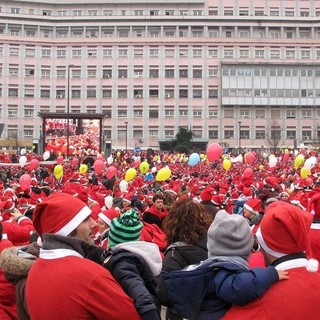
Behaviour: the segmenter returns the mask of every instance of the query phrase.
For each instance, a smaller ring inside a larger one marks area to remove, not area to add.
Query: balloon
[[[146,161],[144,161],[140,163],[139,169],[142,174],[144,174],[148,172],[149,168],[149,163]]]
[[[25,191],[30,188],[31,182],[31,177],[27,174],[23,174],[19,179],[19,183],[22,190],[23,191]]]
[[[107,179],[110,179],[114,177],[117,172],[117,168],[113,166],[112,166],[108,168],[107,167],[106,174]]]
[[[254,153],[250,152],[247,152],[245,155],[245,159],[246,163],[251,164],[252,164],[255,158],[255,157]]]
[[[83,174],[87,172],[88,168],[89,167],[85,164],[82,164],[79,169],[80,174]]]
[[[268,163],[270,168],[272,168],[276,166],[278,161],[278,159],[274,156],[269,158],[269,163]]]
[[[110,155],[107,159],[107,162],[110,166],[113,162],[113,159]]]
[[[26,154],[26,150],[24,147],[22,150],[21,148],[20,155],[22,155]]]
[[[268,156],[268,154],[264,152],[263,154],[263,158],[266,159]]]
[[[163,167],[165,168],[161,168],[158,172],[156,176],[156,181],[164,181],[170,178],[171,174],[171,169],[170,171],[169,167]]]
[[[120,157],[121,153],[119,151],[116,153],[117,157]]]
[[[127,191],[128,187],[128,182],[124,180],[122,180],[119,184],[120,191],[123,192]]]
[[[58,164],[60,165],[56,165],[54,169],[54,175],[56,179],[60,179],[63,175],[63,169],[62,165]]]
[[[136,176],[136,169],[132,168],[130,168],[126,171],[125,175],[125,179],[126,181],[130,181],[134,179]]]
[[[304,166],[307,169],[311,170],[315,165],[317,161],[316,157],[313,156],[309,158],[305,161]]]
[[[94,163],[93,168],[94,166],[94,169],[97,174],[101,174],[104,168],[104,161],[100,159],[97,159]]]
[[[207,157],[210,162],[214,161],[219,158],[222,154],[222,148],[219,144],[215,143],[211,143],[213,144],[209,145],[206,151],[206,153]]]
[[[302,179],[306,179],[310,173],[310,169],[308,169],[304,167],[302,167],[300,171],[300,175]]]
[[[154,173],[158,170],[157,169],[156,167],[152,167],[151,172]]]
[[[72,166],[76,166],[78,163],[78,159],[75,157],[74,157],[71,162]]]
[[[64,158],[62,157],[64,156],[59,155],[61,156],[58,156],[56,160],[58,164],[61,164],[62,163]]]
[[[35,170],[38,166],[39,165],[39,161],[36,159],[32,159],[29,164],[29,170],[31,171]]]
[[[253,174],[253,170],[250,168],[246,168],[243,173],[243,178],[247,179],[251,177]]]
[[[194,166],[198,164],[200,161],[200,157],[198,153],[192,153],[189,158],[188,163],[190,166]]]
[[[19,163],[21,167],[24,167],[25,166],[27,162],[27,158],[25,156],[21,156],[19,160]]]
[[[112,207],[113,203],[113,197],[111,196],[106,196],[104,200],[105,205],[107,209],[110,209]]]
[[[223,162],[223,167],[227,172],[231,167],[231,161],[228,159],[224,159]]]
[[[259,165],[259,169],[261,172],[264,168],[264,166],[263,165]]]
[[[45,161],[49,159],[50,157],[50,152],[49,151],[45,151],[43,154],[43,158]]]
[[[302,154],[298,154],[300,155],[297,155],[294,161],[294,168],[297,169],[303,164],[304,160],[304,156]]]

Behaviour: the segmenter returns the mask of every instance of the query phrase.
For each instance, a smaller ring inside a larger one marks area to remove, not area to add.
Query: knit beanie
[[[208,257],[219,256],[240,256],[246,259],[250,256],[253,246],[254,241],[251,229],[244,217],[236,214],[228,214],[224,209],[217,212],[214,220],[208,230],[207,237]]]
[[[138,241],[140,238],[141,230],[143,226],[142,222],[140,220],[139,213],[134,209],[132,209],[127,211],[119,217],[115,218],[111,221],[109,233],[108,238],[108,247],[112,247],[118,244],[133,241]]]

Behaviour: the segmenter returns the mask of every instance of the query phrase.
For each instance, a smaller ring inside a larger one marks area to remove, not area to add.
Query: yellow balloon
[[[136,176],[136,169],[132,168],[130,168],[126,171],[125,176],[125,181],[128,181],[126,182],[133,180]]]
[[[56,179],[60,179],[63,175],[63,167],[60,165],[56,165],[54,169],[54,175]]]
[[[260,164],[259,169],[261,172],[264,168],[264,166],[262,165],[261,166]]]
[[[310,173],[310,169],[306,169],[305,167],[302,167],[300,171],[300,175],[302,179],[306,179]]]
[[[203,154],[200,154],[200,159],[204,159],[205,158],[205,154],[201,153]]]
[[[156,181],[164,181],[170,178],[171,174],[171,169],[170,171],[169,167],[163,167],[165,168],[161,168],[158,172],[156,176]]]
[[[231,161],[228,159],[224,159],[223,162],[223,167],[227,172],[231,167]]]
[[[141,161],[139,168],[141,173],[144,174],[148,172],[149,168],[149,163],[145,161],[143,161],[142,163]]]
[[[85,164],[82,164],[79,169],[80,174],[83,174],[87,172],[88,168],[89,167]]]
[[[297,169],[301,166],[304,161],[304,156],[301,154],[297,155],[297,156],[294,161],[294,168]]]
[[[120,157],[121,153],[118,151],[116,154],[117,157]]]

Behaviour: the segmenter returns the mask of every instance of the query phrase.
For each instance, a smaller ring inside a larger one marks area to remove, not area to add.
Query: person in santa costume
[[[153,201],[154,205],[152,206],[144,212],[142,217],[143,221],[144,221],[151,224],[155,224],[162,228],[162,223],[164,219],[168,214],[167,208],[166,210],[163,205],[164,200],[162,195],[158,194],[157,194],[153,197]]]
[[[85,254],[81,244],[93,243],[93,230],[97,225],[90,216],[92,211],[80,200],[68,194],[57,192],[48,197],[45,201],[37,204],[34,210],[33,219],[35,228],[42,240],[43,244],[39,257],[32,266],[29,272],[26,287],[26,295],[30,318],[34,320],[51,320],[62,319],[66,320],[81,319],[140,319],[133,302],[125,293],[120,286],[106,269],[99,265],[84,258]]]
[[[318,267],[317,261],[313,259],[308,260],[311,256],[311,249],[308,235],[313,218],[312,214],[288,203],[283,203],[268,210],[261,222],[260,227],[257,232],[257,238],[260,244],[264,257],[267,266],[273,266],[278,270],[287,270],[289,278],[287,281],[281,281],[276,283],[262,296],[243,307],[233,306],[227,313],[223,319],[227,320],[234,319],[240,320],[245,319],[283,320],[302,319],[315,320],[319,318],[318,305],[320,298],[320,275],[317,271]]]

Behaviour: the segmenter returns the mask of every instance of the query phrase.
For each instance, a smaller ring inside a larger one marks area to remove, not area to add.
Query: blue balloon
[[[194,166],[200,162],[200,157],[198,153],[194,153],[192,154],[191,154],[189,158],[188,163],[190,166]]]

